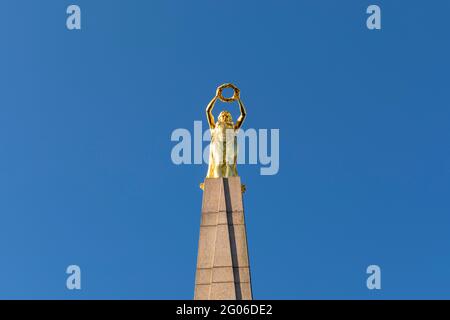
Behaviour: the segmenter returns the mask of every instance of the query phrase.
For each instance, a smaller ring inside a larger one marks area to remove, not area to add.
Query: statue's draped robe
[[[207,178],[213,178],[224,177],[226,173],[225,169],[227,165],[231,167],[228,173],[228,176],[238,176],[236,167],[238,150],[237,143],[237,130],[232,126],[218,122],[214,128],[210,129],[211,137],[209,163]],[[216,166],[220,168],[220,170],[215,170]]]

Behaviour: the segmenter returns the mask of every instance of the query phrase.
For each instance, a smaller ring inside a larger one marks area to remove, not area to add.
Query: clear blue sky
[[[232,82],[239,86],[248,111],[245,128],[280,128],[280,172],[274,176],[259,176],[259,166],[241,165],[238,170],[246,186],[245,203],[254,297],[258,299],[347,298],[450,298],[450,173],[449,22],[450,2],[446,0],[424,1],[210,1],[2,0],[0,10],[0,298],[193,298],[202,192],[197,186],[206,174],[207,165],[175,166],[170,159],[172,131],[177,128],[192,129],[194,120],[204,120],[204,108],[222,82]],[[82,8],[82,31],[68,31],[65,26],[66,7],[73,2]],[[371,3],[382,6],[382,31],[370,31],[365,27],[366,9]],[[82,267],[82,291],[67,291],[65,268],[72,263]],[[376,264],[382,268],[382,290],[376,292],[366,289],[366,266]]]

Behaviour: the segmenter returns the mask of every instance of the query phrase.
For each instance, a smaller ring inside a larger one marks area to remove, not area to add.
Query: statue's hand
[[[235,95],[236,99],[238,99],[239,101],[240,97],[240,90],[236,87],[234,86]]]

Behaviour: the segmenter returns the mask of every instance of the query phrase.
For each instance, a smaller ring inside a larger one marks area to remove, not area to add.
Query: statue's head
[[[218,122],[220,123],[222,123],[233,126],[233,120],[230,112],[226,111],[222,111],[219,115],[218,118]]]

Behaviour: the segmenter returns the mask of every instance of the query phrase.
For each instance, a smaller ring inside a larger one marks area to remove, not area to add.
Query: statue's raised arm
[[[207,106],[206,111],[207,120],[209,125],[210,129],[213,129],[215,126],[215,122],[214,117],[212,113],[212,111],[216,102],[218,98],[217,94],[209,103]]]
[[[223,101],[225,100],[222,96],[222,90],[225,88],[230,87],[231,84],[223,84],[217,88],[215,97],[211,100],[207,106],[206,110],[206,114],[208,122],[210,129],[213,129],[215,126],[215,121],[212,112],[213,109],[218,98],[219,99]],[[239,89],[238,89],[233,86],[233,88],[237,89],[239,92]]]
[[[237,98],[236,98],[239,104],[240,110],[240,115],[236,122],[235,126],[235,130],[239,130],[242,125],[246,117],[246,111],[245,107],[240,98],[240,94],[239,89],[236,88],[235,90],[237,90]]]

